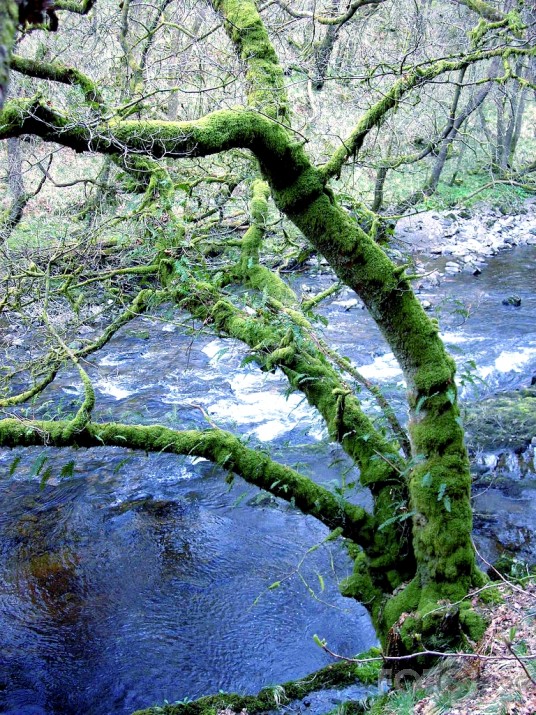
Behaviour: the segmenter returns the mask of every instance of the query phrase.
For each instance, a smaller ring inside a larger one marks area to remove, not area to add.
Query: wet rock
[[[512,450],[525,449],[530,443],[536,432],[536,384],[534,386],[517,391],[504,392],[468,405],[465,421],[470,443],[473,448],[483,448],[490,451],[505,448]]]
[[[82,336],[94,333],[96,329],[88,325],[81,325],[78,330],[78,335]]]
[[[502,304],[507,306],[520,307],[522,302],[520,296],[516,294],[512,294],[502,300]]]
[[[460,270],[460,266],[457,262],[449,261],[445,266],[445,271],[452,274],[459,273],[461,269]]]
[[[423,281],[419,281],[416,286],[418,290],[429,290],[433,288],[439,287],[441,283],[441,278],[440,274],[436,271],[424,277]]]
[[[334,305],[336,305],[340,306],[347,312],[354,308],[358,307],[360,303],[359,300],[355,299],[348,299],[350,300],[342,301],[338,301],[334,302]]]

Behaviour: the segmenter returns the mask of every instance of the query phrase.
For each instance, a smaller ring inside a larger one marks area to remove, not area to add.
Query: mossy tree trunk
[[[2,107],[7,95],[9,79],[9,67],[12,50],[14,44],[18,18],[18,6],[15,0],[0,0],[0,110]]]
[[[244,63],[248,94],[247,108],[217,111],[191,122],[124,120],[119,115],[101,120],[102,101],[94,85],[81,74],[60,66],[30,68],[42,76],[53,71],[57,80],[80,86],[95,119],[87,125],[58,111],[40,98],[8,101],[0,115],[0,139],[32,134],[74,149],[121,157],[130,156],[147,178],[147,209],[156,196],[169,200],[173,190],[167,175],[154,160],[202,157],[237,148],[250,150],[256,158],[262,180],[253,185],[252,225],[242,244],[242,258],[234,273],[279,303],[305,332],[309,328],[300,320],[292,292],[257,263],[263,231],[268,195],[330,264],[338,277],[361,297],[398,360],[407,383],[411,461],[408,469],[392,445],[366,419],[356,398],[346,390],[340,378],[312,343],[293,340],[293,332],[281,334],[261,321],[251,319],[222,296],[217,286],[182,279],[162,250],[155,256],[149,272],[160,272],[165,295],[223,333],[240,339],[264,355],[265,368],[281,367],[294,387],[301,389],[326,420],[332,437],[340,441],[360,466],[362,483],[370,487],[376,502],[373,517],[355,516],[359,524],[350,537],[356,542],[354,573],[345,585],[345,592],[368,603],[383,640],[396,625],[406,650],[416,646],[416,633],[425,638],[437,628],[437,602],[456,603],[481,581],[471,541],[472,522],[469,465],[457,401],[454,364],[438,335],[438,324],[427,316],[412,290],[403,266],[396,266],[368,232],[339,206],[328,182],[341,171],[346,161],[358,152],[368,134],[408,91],[447,72],[458,71],[472,63],[500,56],[502,49],[480,50],[464,57],[422,65],[404,75],[359,121],[350,135],[322,168],[314,165],[289,126],[290,114],[281,67],[253,0],[213,0],[213,7],[222,14],[229,38]],[[88,409],[73,426],[59,430],[55,423],[22,425],[9,419],[0,423],[0,444],[12,446],[34,443],[44,435],[54,444],[121,443],[125,446],[161,449],[162,444],[155,434],[116,426],[92,426]],[[402,558],[396,527],[381,529],[392,512],[393,491],[409,495],[409,509],[413,516],[413,539],[409,554]],[[295,502],[304,510],[339,528],[326,499],[320,510],[306,494]],[[230,468],[247,475],[257,469],[249,454],[240,461],[237,445]],[[220,433],[211,458],[220,461],[220,445],[229,446]],[[475,626],[475,617],[464,610],[461,619],[470,630]],[[192,435],[187,447],[203,442],[200,435]],[[521,56],[533,51],[523,47],[516,50]],[[288,488],[299,494],[298,482]]]

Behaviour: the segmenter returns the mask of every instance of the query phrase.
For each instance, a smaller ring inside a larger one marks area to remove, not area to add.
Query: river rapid
[[[229,484],[225,472],[203,460],[134,453],[119,449],[65,450],[0,450],[0,503],[0,712],[12,715],[126,715],[135,709],[224,690],[255,693],[260,687],[299,677],[330,662],[312,640],[316,632],[336,651],[353,655],[377,642],[365,608],[338,595],[337,582],[349,573],[350,562],[337,543],[321,544],[329,532],[320,524],[236,478]],[[216,338],[200,328],[162,313],[158,320],[138,319],[93,357],[91,373],[98,394],[96,419],[203,429],[207,420],[244,435],[245,440],[324,484],[340,486],[356,479],[355,469],[339,447],[328,442],[323,425],[299,394],[288,394],[282,375],[261,373],[253,364],[240,365],[248,351],[235,341]],[[443,337],[457,361],[462,392],[468,406],[496,393],[528,386],[536,372],[536,246],[526,245],[488,256],[480,271],[448,269],[449,254],[416,256],[426,274],[419,293],[428,310],[439,317]],[[471,434],[469,440],[475,472],[476,543],[486,559],[494,559],[504,551],[536,562],[534,531],[536,508],[534,443],[516,449],[486,444]],[[376,328],[352,293],[346,290],[325,303],[325,339],[354,361],[364,375],[379,382],[391,397],[402,404],[403,380],[397,365]],[[47,393],[43,412],[54,414],[70,411],[81,393],[75,372],[64,370]],[[321,291],[334,281],[331,271],[321,264],[290,280],[305,293]],[[331,709],[339,696],[334,695],[312,709],[318,713]],[[368,506],[368,493],[358,490],[350,498]],[[502,302],[514,293],[521,299],[518,308]],[[47,468],[51,475],[42,489],[39,480]]]

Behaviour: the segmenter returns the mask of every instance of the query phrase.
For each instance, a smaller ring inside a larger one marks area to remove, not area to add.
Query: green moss
[[[318,690],[341,687],[359,682],[365,685],[372,685],[377,683],[382,666],[382,660],[362,664],[342,661],[328,666],[301,679],[284,683],[277,686],[264,688],[255,696],[243,696],[231,693],[203,697],[190,703],[167,705],[137,711],[133,715],[211,715],[227,708],[239,713],[242,709],[246,709],[250,715],[276,710],[281,706],[295,700],[300,700],[310,693]],[[376,648],[372,648],[356,657],[359,659],[378,658],[381,652]]]
[[[225,19],[224,27],[229,37],[234,44],[240,57],[247,64],[246,77],[249,86],[248,97],[249,106],[281,121],[288,121],[288,109],[283,79],[283,73],[263,22],[259,14],[255,3],[251,0],[213,0],[213,6],[222,13]]]
[[[339,586],[341,594],[346,597],[352,598],[365,604],[371,613],[376,623],[377,617],[380,610],[383,599],[383,593],[374,582],[371,575],[370,564],[369,560],[364,552],[359,552],[354,558],[353,572],[350,576],[342,580]]]
[[[536,386],[523,390],[500,393],[492,397],[467,405],[465,414],[464,423],[470,436],[470,443],[474,448],[497,449],[507,447],[511,449],[524,449],[536,434]]]
[[[478,643],[482,639],[488,624],[484,617],[473,609],[469,603],[465,603],[461,605],[460,612],[460,623],[463,630],[474,643]]]
[[[288,214],[292,214],[300,210],[304,207],[308,207],[318,196],[322,195],[329,199],[328,195],[324,191],[325,183],[319,171],[310,165],[294,179],[291,184],[283,188],[277,190],[275,198],[278,206],[280,210]]]
[[[18,20],[18,6],[15,0],[4,0],[0,5],[0,109],[2,109],[7,92],[9,76],[9,67],[12,49],[14,45]]]
[[[411,613],[416,611],[418,606],[421,595],[420,585],[417,579],[413,579],[409,584],[399,590],[400,591],[388,599],[384,607],[383,614],[382,632],[386,634],[389,629],[395,624],[403,613]]]

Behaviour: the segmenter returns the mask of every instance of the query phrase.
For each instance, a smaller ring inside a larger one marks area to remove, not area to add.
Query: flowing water
[[[338,595],[337,582],[349,573],[350,561],[336,543],[316,547],[329,533],[323,526],[236,478],[230,485],[224,472],[204,460],[132,453],[122,449],[66,450],[36,449],[0,452],[0,601],[0,712],[23,715],[122,715],[142,707],[223,690],[254,692],[263,686],[302,676],[330,661],[311,639],[315,633],[326,638],[333,649],[350,655],[375,644],[375,636],[365,608]],[[196,326],[174,325],[163,313],[161,321],[138,319],[93,358],[91,374],[97,388],[98,412],[94,418],[184,428],[206,428],[206,416],[219,426],[235,430],[257,448],[269,447],[275,457],[328,486],[354,480],[354,469],[338,447],[328,443],[321,423],[299,394],[286,395],[282,375],[261,373],[253,364],[240,365],[247,351],[237,343],[205,334]],[[444,280],[441,287],[423,296],[439,314],[444,336],[460,366],[468,401],[500,389],[526,386],[536,371],[536,247],[524,247],[496,256],[478,277],[460,274]],[[476,502],[479,547],[491,559],[505,545],[534,560],[533,526],[536,509],[533,451],[524,451],[525,469],[519,467],[519,455],[484,449],[474,459],[481,464],[507,463],[508,488],[493,483],[477,491]],[[330,320],[325,338],[354,360],[366,376],[377,379],[395,400],[402,397],[402,375],[374,325],[349,294],[341,294],[323,308]],[[48,392],[41,413],[70,413],[81,394],[76,373],[66,370]],[[319,272],[292,280],[314,292],[328,286],[334,277]],[[522,299],[520,308],[503,306],[501,300],[515,291]],[[335,696],[312,708],[319,713],[332,708]],[[368,506],[368,494],[360,491],[351,498]],[[44,473],[49,479],[39,488]]]

